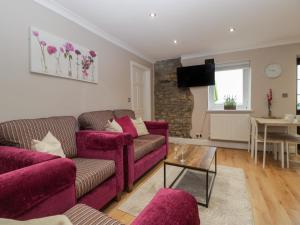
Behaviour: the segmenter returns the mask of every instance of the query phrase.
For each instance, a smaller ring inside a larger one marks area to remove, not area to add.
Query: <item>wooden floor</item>
[[[267,155],[266,169],[262,169],[261,160],[261,155],[259,155],[259,163],[255,165],[248,152],[244,150],[237,150],[218,148],[218,165],[222,165],[241,168],[244,169],[246,177],[248,190],[252,205],[255,222],[256,225],[300,225],[300,168],[295,167],[292,169],[281,169],[279,162],[273,160],[271,154]],[[112,202],[104,211],[112,217],[119,220],[125,224],[130,224],[134,219],[134,217],[122,211],[118,210],[118,205],[126,200],[131,193],[124,193],[120,202]],[[135,184],[135,189],[148,179],[151,175],[161,167],[163,163],[160,163]],[[198,148],[194,145],[190,145],[189,148]],[[174,148],[175,144],[171,144],[169,148]]]

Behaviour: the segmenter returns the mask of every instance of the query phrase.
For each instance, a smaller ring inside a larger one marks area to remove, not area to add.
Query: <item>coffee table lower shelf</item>
[[[167,165],[179,167],[183,168],[179,174],[178,174],[174,180],[168,187],[170,188],[172,188],[179,178],[181,178],[183,174],[187,169],[192,170],[204,172],[206,175],[206,185],[205,183],[206,189],[206,193],[205,191],[206,196],[205,197],[206,201],[204,202],[200,202],[197,200],[198,205],[204,206],[208,208],[209,203],[212,191],[214,184],[215,178],[217,174],[217,170],[216,155],[215,158],[215,169],[214,171],[208,170],[186,166],[183,163],[182,165],[178,164],[168,163],[170,162],[164,162],[164,188],[166,188],[167,187],[166,183],[166,167]],[[209,174],[212,174],[212,178],[209,183]]]

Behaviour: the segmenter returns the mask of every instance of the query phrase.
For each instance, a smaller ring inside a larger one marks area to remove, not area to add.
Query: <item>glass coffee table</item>
[[[205,184],[199,185],[199,188],[204,189],[204,194],[203,198],[205,201],[197,201],[198,204],[203,206],[208,207],[209,202],[217,172],[217,152],[216,147],[206,146],[200,146],[192,147],[194,146],[181,145],[183,146],[175,147],[179,150],[172,149],[169,153],[167,159],[164,160],[164,187],[166,187],[167,179],[167,173],[166,169],[167,165],[172,166],[183,168],[171,184],[167,187],[172,188],[177,181],[183,176],[186,170],[197,171],[203,173]]]

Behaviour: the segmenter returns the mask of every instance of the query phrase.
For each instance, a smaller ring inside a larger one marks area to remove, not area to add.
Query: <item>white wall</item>
[[[143,60],[132,54],[93,34],[81,27],[30,0],[1,0],[0,3],[0,52],[0,122],[14,119],[44,117],[56,115],[70,115],[77,116],[82,112],[94,110],[122,108],[129,108],[131,104],[126,101],[130,95],[130,61],[132,60],[144,65],[152,69],[152,64]],[[95,49],[99,55],[98,84],[92,84],[65,79],[33,74],[29,72],[29,28],[31,25],[89,48]]]
[[[296,114],[296,60],[297,56],[300,56],[300,44],[290,44],[292,45],[287,45],[243,51],[216,55],[205,57],[208,58],[215,58],[215,62],[218,64],[246,61],[250,61],[251,67],[251,103],[253,112],[252,114],[256,116],[267,116],[267,105],[266,94],[271,87],[273,91],[272,115],[280,117],[287,113]],[[191,89],[192,93],[194,96],[194,109],[192,117],[192,129],[191,134],[193,138],[196,133],[202,132],[204,139],[210,136],[209,120],[210,116],[208,113],[203,125],[202,122],[201,117],[207,111],[208,99],[208,87],[196,87]],[[265,68],[268,64],[272,64],[277,63],[281,64],[283,71],[282,75],[278,78],[274,79],[267,78],[264,73]],[[204,63],[204,57],[197,57],[199,58],[187,59],[182,59],[182,65],[185,66],[196,65]],[[281,93],[288,93],[288,98],[283,98]],[[201,131],[202,125],[203,127],[203,131]]]

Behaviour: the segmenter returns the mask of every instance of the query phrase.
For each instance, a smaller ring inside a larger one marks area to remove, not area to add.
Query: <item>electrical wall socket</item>
[[[288,98],[288,93],[282,93],[282,98]]]
[[[202,138],[202,134],[198,133],[195,134],[196,138]]]

